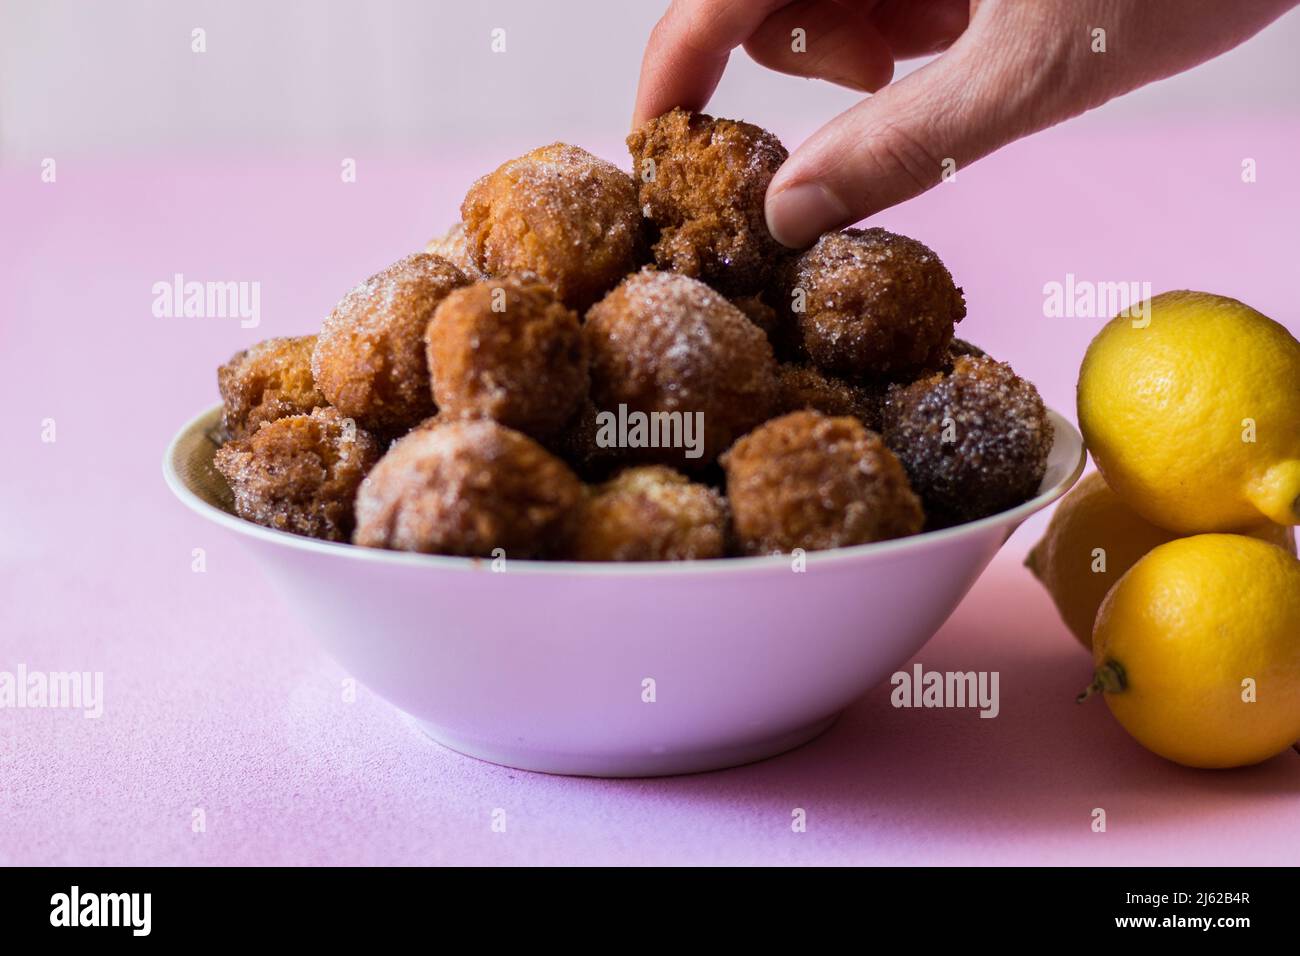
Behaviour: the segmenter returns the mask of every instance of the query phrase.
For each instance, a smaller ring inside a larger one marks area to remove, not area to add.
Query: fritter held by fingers
[[[642,211],[659,233],[652,252],[659,267],[701,279],[729,295],[743,295],[760,290],[781,248],[767,229],[764,208],[767,187],[788,153],[775,136],[751,124],[675,109],[641,126],[628,137]]]

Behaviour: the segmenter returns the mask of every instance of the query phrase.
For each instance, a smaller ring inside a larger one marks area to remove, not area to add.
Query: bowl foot
[[[430,723],[416,720],[417,725],[437,743],[461,754],[492,763],[523,770],[550,774],[607,777],[647,777],[698,773],[743,765],[779,755],[809,742],[830,727],[838,717],[838,713],[808,725],[759,740],[707,749],[676,752],[632,752],[590,755],[560,752],[531,748],[521,743],[517,748],[504,748],[457,737]]]

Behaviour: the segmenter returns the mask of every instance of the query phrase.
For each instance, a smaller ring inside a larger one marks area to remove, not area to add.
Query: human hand
[[[731,51],[741,45],[755,61],[775,71],[821,79],[875,94],[827,123],[788,158],[770,185],[766,200],[767,224],[774,237],[787,246],[803,247],[827,230],[842,227],[919,194],[939,182],[946,170],[962,167],[1016,139],[1082,113],[1128,91],[1195,66],[1247,40],[1300,0],[818,0],[675,0],[654,29],[644,55],[634,115],[636,126],[676,106],[701,110],[717,87]],[[895,61],[942,51],[940,57],[891,85]],[[807,50],[796,53],[792,33],[803,29]]]

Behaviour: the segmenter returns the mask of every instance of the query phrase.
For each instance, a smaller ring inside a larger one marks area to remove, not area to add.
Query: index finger
[[[705,105],[719,82],[731,51],[744,42],[773,11],[787,4],[791,0],[674,0],[651,33],[643,58],[633,118],[633,128],[677,106],[698,111]]]

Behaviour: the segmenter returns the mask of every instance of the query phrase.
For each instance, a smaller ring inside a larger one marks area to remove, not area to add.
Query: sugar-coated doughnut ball
[[[745,295],[765,285],[767,272],[782,248],[767,230],[764,208],[766,191],[774,174],[788,156],[777,137],[751,124],[691,112],[678,108],[646,123],[628,137],[642,210],[659,233],[652,249],[659,267],[701,279],[730,295]]]
[[[230,482],[237,515],[270,528],[335,541],[347,541],[352,533],[354,496],[365,475],[380,457],[380,442],[332,408],[317,408],[309,414],[297,414],[263,423],[247,437],[227,442],[215,453],[214,466]]]
[[[223,402],[222,428],[230,438],[242,438],[256,431],[261,423],[292,415],[309,414],[315,408],[329,404],[315,385],[311,367],[311,359],[317,336],[270,338],[238,353],[218,369],[218,386]]]
[[[560,431],[587,398],[588,374],[586,351],[579,316],[560,301],[552,287],[533,273],[485,280],[451,292],[438,307],[426,331],[428,358],[433,394],[441,416],[448,418],[487,417],[544,441]]]
[[[778,368],[777,378],[778,394],[775,412],[779,415],[805,409],[814,410],[830,416],[854,416],[870,429],[878,431],[881,423],[883,388],[851,382],[803,363],[782,363]]]
[[[907,385],[891,387],[883,411],[885,443],[899,456],[934,525],[946,525],[969,521],[1005,510],[1037,494],[1055,436],[1045,407],[1034,385],[1016,375],[1009,365],[983,356],[957,356],[949,373],[936,373]]]
[[[662,434],[664,428],[681,428],[656,447],[637,444],[637,435],[627,427],[626,460],[665,464],[693,471],[708,465],[740,435],[769,417],[775,394],[776,362],[765,334],[722,296],[700,281],[676,273],[644,270],[627,278],[589,311],[584,328],[591,368],[591,395],[596,411],[612,415],[630,412],[629,424],[641,416]],[[690,437],[690,447],[676,439]]]
[[[556,142],[507,162],[472,185],[461,206],[468,255],[479,269],[491,276],[524,271],[534,272],[554,285],[562,300],[575,309],[584,310],[638,265],[644,250],[644,227],[632,178],[625,172],[579,148]]]
[[[317,386],[334,407],[369,430],[389,435],[404,431],[434,413],[426,355],[425,331],[435,309],[450,292],[470,281],[461,271],[441,257],[418,252],[395,263],[349,291],[324,323],[311,362]]]
[[[770,421],[744,437],[722,457],[735,534],[742,550],[749,554],[828,549],[901,537],[919,532],[925,520],[922,509],[897,458],[885,446],[879,436],[851,417],[830,417],[814,411],[798,411]]]
[[[966,314],[965,298],[936,254],[918,241],[877,228],[826,233],[804,253],[786,261],[778,277],[777,306],[787,313],[797,331],[798,344],[818,367],[843,374],[898,379],[943,366],[957,324]]]
[[[363,546],[448,555],[494,557],[493,551],[500,548],[506,558],[540,558],[563,546],[569,538],[576,509],[584,491],[580,481],[565,464],[528,437],[489,419],[429,422],[396,442],[370,473],[357,493],[355,543]]]
[[[580,508],[569,556],[580,561],[659,561],[716,558],[724,556],[727,545],[727,510],[724,498],[710,486],[690,481],[685,475],[663,466],[642,466],[625,469],[609,481],[590,490]]]

